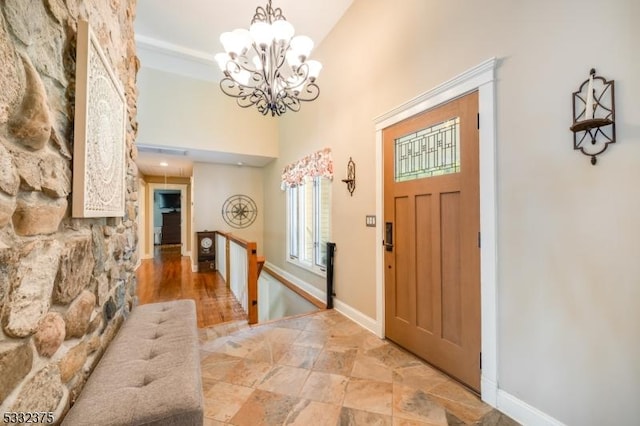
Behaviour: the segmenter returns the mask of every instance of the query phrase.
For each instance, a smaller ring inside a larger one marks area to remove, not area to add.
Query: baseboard
[[[334,298],[334,307],[336,310],[372,333],[378,335],[377,330],[378,326],[376,320],[366,315],[347,304],[343,302],[338,299]]]
[[[481,376],[481,398],[484,402],[493,407],[497,407],[498,401],[497,403],[498,397],[497,398],[498,390],[497,384],[495,381],[487,379],[485,376]]]
[[[375,320],[364,314],[338,299],[334,298],[334,309],[348,318],[375,334],[376,334],[377,324]],[[307,282],[278,267],[267,261],[264,266],[266,266],[292,283],[319,300],[326,301],[326,291],[321,290]]]
[[[523,425],[530,426],[566,426],[565,424],[559,421],[501,389],[497,389],[497,409]]]

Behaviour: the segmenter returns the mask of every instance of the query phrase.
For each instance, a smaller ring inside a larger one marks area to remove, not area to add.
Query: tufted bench
[[[142,305],[134,308],[91,375],[76,401],[64,419],[63,425],[77,426],[120,425],[203,425],[203,402],[195,304],[192,299]]]

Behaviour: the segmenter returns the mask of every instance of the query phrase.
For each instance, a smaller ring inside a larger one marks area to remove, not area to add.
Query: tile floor
[[[485,404],[463,387],[391,343],[382,340],[335,311],[330,310],[251,327],[242,321],[231,322],[200,330],[202,375],[205,398],[205,426],[229,424],[237,426],[312,425],[387,425],[399,426],[426,425],[435,426],[454,425],[515,426],[516,422]]]

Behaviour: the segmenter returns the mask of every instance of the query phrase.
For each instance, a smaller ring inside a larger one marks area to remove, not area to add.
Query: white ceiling
[[[248,28],[257,6],[265,7],[268,0],[138,0],[135,24],[137,50],[143,67],[149,67],[211,81],[219,81],[221,74],[213,62],[213,56],[223,50],[219,40],[220,33],[238,28]],[[281,8],[286,19],[292,23],[298,34],[309,35],[317,46],[326,36],[348,8],[354,0],[323,0],[319,1],[285,0],[272,0],[273,8]],[[227,164],[239,164],[262,167],[271,159],[214,152],[179,152],[177,156],[169,152],[144,152],[149,150],[141,149],[136,162],[140,171],[146,175],[191,176],[193,160]],[[169,167],[159,167],[161,160],[169,163]]]

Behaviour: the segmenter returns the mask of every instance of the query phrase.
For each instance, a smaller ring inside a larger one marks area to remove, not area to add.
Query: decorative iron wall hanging
[[[597,156],[603,153],[607,148],[609,144],[615,143],[616,138],[615,127],[615,113],[614,80],[607,80],[601,76],[596,76],[596,69],[591,69],[589,78],[582,83],[577,91],[573,93],[573,125],[569,128],[574,134],[574,149],[579,150],[584,154],[591,157],[591,164],[595,165],[597,161]]]
[[[353,196],[353,193],[355,189],[356,185],[355,163],[353,161],[351,157],[347,165],[347,177],[346,179],[342,179],[342,183],[343,182],[347,184],[347,188],[351,196]]]

